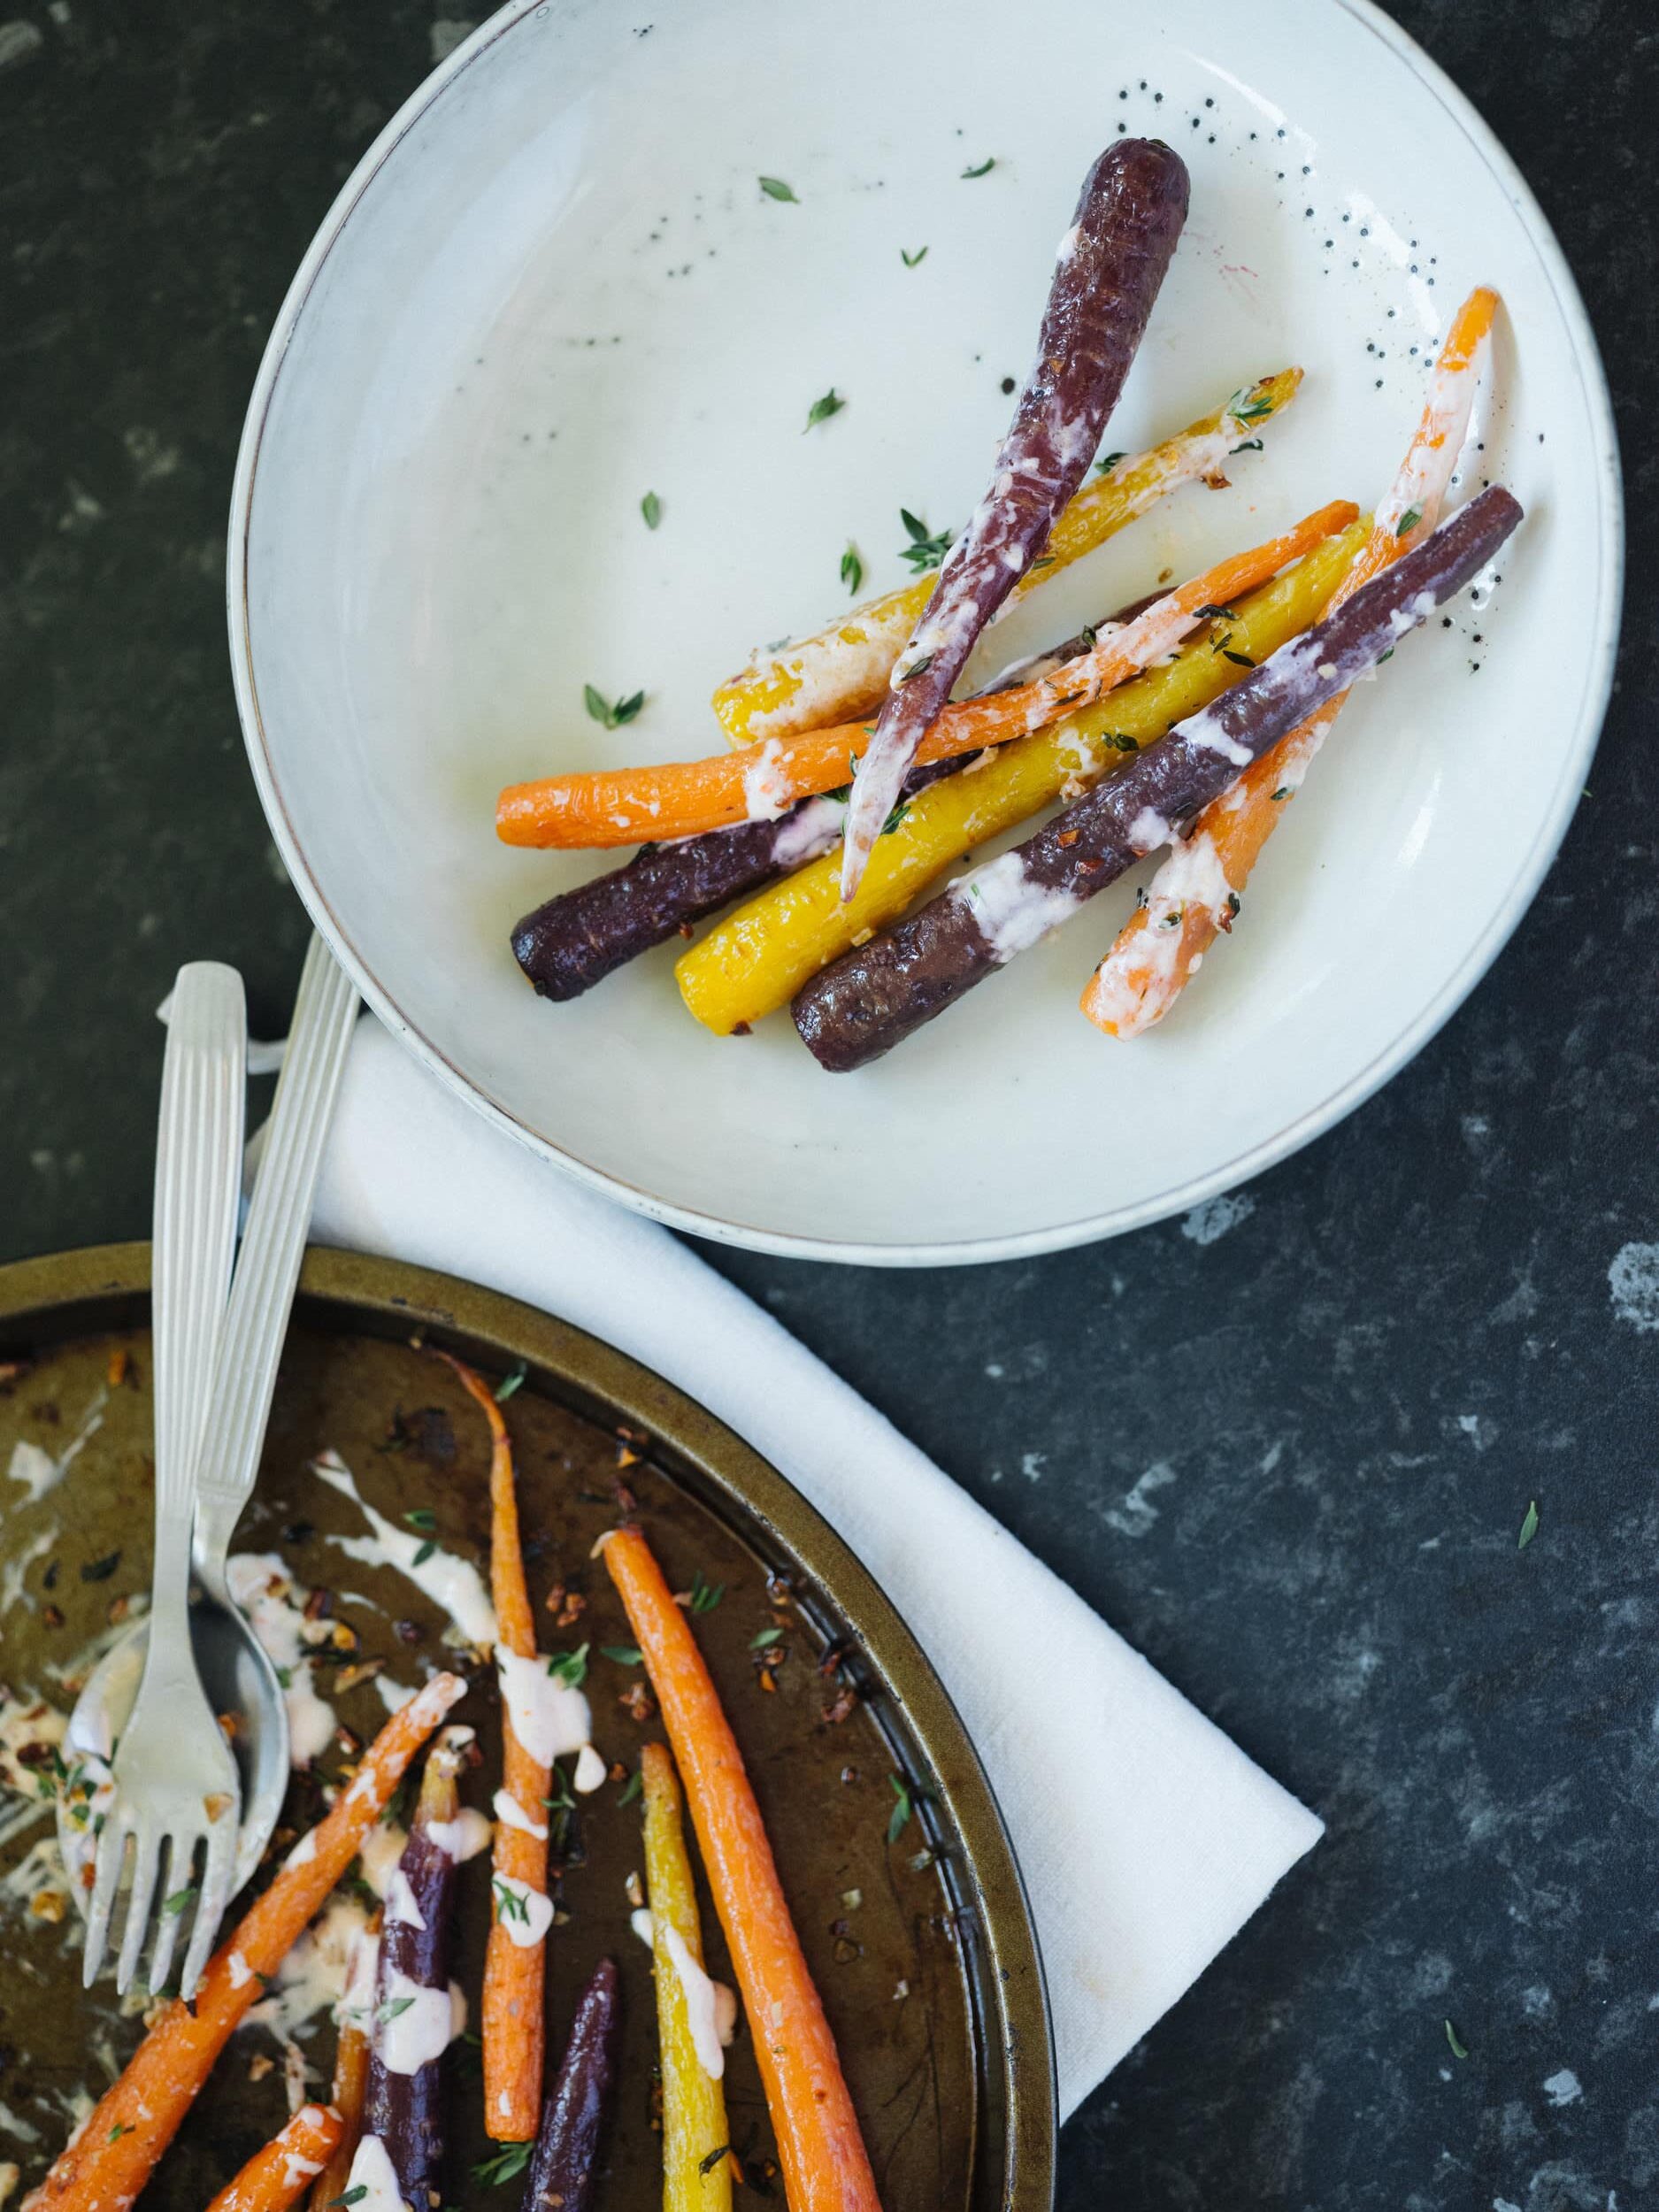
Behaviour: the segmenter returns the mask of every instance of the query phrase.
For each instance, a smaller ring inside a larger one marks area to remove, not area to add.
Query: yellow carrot
[[[1148,672],[1052,727],[1004,746],[987,761],[922,791],[891,833],[879,840],[854,900],[841,902],[839,853],[832,852],[774,885],[726,918],[680,957],[675,973],[688,1010],[709,1028],[725,1035],[785,1004],[822,967],[899,916],[928,883],[962,856],[1060,797],[1081,791],[1236,681],[1242,671],[1216,649],[1225,630],[1232,649],[1259,661],[1312,622],[1363,540],[1363,523],[1325,541],[1275,581],[1238,603],[1236,618],[1194,634],[1176,662]]]
[[[516,845],[592,849],[687,837],[780,811],[796,800],[842,787],[870,742],[873,725],[850,722],[691,763],[555,777],[507,787],[497,803],[496,828],[502,841]],[[1122,684],[1171,650],[1200,621],[1202,610],[1246,593],[1356,518],[1352,503],[1333,503],[1268,542],[1229,557],[1152,603],[1133,619],[1041,678],[945,707],[919,742],[915,761],[920,766],[1009,741],[1052,724],[1067,710]]]
[[[1256,858],[1279,824],[1348,696],[1345,691],[1328,702],[1249,767],[1231,788],[1202,811],[1184,843],[1159,870],[1141,906],[1131,916],[1083,992],[1082,1010],[1102,1032],[1124,1040],[1142,1034],[1169,1011],[1220,932],[1227,932]],[[1386,500],[1379,505],[1371,530],[1324,611],[1329,612],[1434,527],[1466,432],[1480,356],[1499,303],[1497,294],[1483,287],[1470,295],[1455,317],[1438,359],[1421,422]]]
[[[711,703],[731,742],[739,747],[871,714],[885,696],[891,668],[923,613],[938,576],[931,569],[903,587],[856,610],[811,637],[757,656],[749,666],[716,688]],[[1055,525],[1040,564],[1016,587],[1016,598],[1102,543],[1170,492],[1194,479],[1218,477],[1233,450],[1289,403],[1302,380],[1301,369],[1290,368],[1233,394],[1221,406],[1145,454],[1123,460],[1081,488]]]
[[[664,2212],[729,2212],[733,2187],[728,2163],[718,2154],[729,2141],[723,2086],[702,2064],[692,2030],[686,1987],[673,1955],[670,1929],[698,1969],[704,1963],[701,1928],[682,1824],[680,1792],[667,1748],[653,1742],[645,1746],[641,1756],[646,1885],[653,1929],[654,1974],[663,2099]]]

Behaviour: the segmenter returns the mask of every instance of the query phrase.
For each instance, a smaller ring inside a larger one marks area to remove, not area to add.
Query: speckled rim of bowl
[[[809,1610],[849,1634],[879,1684],[871,1710],[901,1758],[911,1752],[960,1850],[945,1853],[942,1871],[960,1912],[972,1916],[981,1960],[966,1976],[987,2118],[1002,2132],[974,2152],[973,2205],[989,2212],[1052,2212],[1058,2124],[1056,2060],[1047,1986],[1025,1882],[992,1787],[961,1717],[923,1649],[889,1599],[833,1528],[787,1479],[706,1409],[655,1372],[574,1325],[461,1279],[399,1262],[313,1245],[301,1271],[296,1310],[307,1325],[400,1338],[425,1331],[487,1369],[524,1363],[531,1386],[608,1427],[622,1423],[650,1436],[652,1457],[772,1565],[787,1563],[804,1575]],[[151,1247],[137,1241],[79,1249],[0,1266],[0,1348],[10,1354],[148,1318]]]
[[[275,320],[249,404],[234,479],[227,544],[227,606],[234,686],[249,758],[269,824],[288,871],[312,918],[380,1019],[445,1086],[540,1157],[647,1217],[697,1236],[777,1256],[867,1266],[926,1267],[1033,1257],[1125,1233],[1185,1211],[1275,1166],[1352,1113],[1428,1044],[1486,972],[1528,909],[1568,830],[1600,734],[1613,683],[1622,605],[1625,535],[1618,446],[1605,371],[1582,298],[1553,230],[1519,169],[1479,112],[1419,44],[1371,0],[1329,0],[1405,62],[1437,99],[1503,188],[1541,263],[1574,347],[1599,465],[1598,617],[1579,711],[1565,747],[1555,804],[1494,915],[1459,968],[1385,1052],[1273,1136],[1210,1171],[1132,1203],[1025,1231],[942,1241],[883,1244],[780,1233],[676,1204],[587,1162],[529,1127],[413,1025],[353,947],[311,874],[282,803],[270,761],[252,667],[247,581],[250,523],[263,433],[290,339],[321,268],[365,191],[396,145],[471,64],[547,0],[509,0],[420,84],[370,147],[337,196],[306,253]]]

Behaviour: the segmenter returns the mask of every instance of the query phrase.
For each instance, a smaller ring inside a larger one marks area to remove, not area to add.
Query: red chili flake
[[[334,1611],[334,1595],[329,1590],[319,1588],[311,1591],[308,1596],[303,1609],[304,1618],[312,1621],[332,1617]]]
[[[120,1387],[127,1379],[129,1363],[129,1356],[126,1348],[118,1347],[110,1353],[106,1371],[108,1386],[112,1389]]]
[[[688,922],[683,922],[679,925],[678,933],[682,938],[688,941],[692,939],[695,933],[694,926]]]
[[[821,1718],[826,1724],[833,1725],[845,1722],[856,1709],[859,1701],[857,1689],[849,1683],[843,1683],[821,1709]]]
[[[1069,849],[1079,841],[1080,833],[1074,829],[1057,833],[1057,842],[1063,847]]]
[[[643,1681],[635,1681],[616,1701],[639,1723],[642,1724],[653,1718],[657,1709],[655,1701]]]
[[[850,1644],[845,1640],[840,1640],[828,1646],[818,1663],[818,1671],[820,1675],[827,1677],[834,1674],[849,1653]]]
[[[841,1770],[839,1778],[843,1785],[852,1785],[859,1779],[859,1771],[856,1766],[847,1765]]]
[[[64,1615],[55,1604],[50,1602],[42,1606],[40,1617],[43,1626],[51,1629],[60,1628],[64,1624]]]
[[[770,1694],[775,1693],[777,1685],[774,1672],[770,1666],[764,1666],[759,1669],[758,1677],[759,1685],[763,1692]]]

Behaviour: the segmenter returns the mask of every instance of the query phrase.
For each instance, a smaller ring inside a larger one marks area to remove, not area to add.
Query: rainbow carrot
[[[342,2116],[334,2108],[309,2103],[299,2108],[275,2138],[262,2147],[211,2202],[207,2212],[286,2212],[322,2173],[344,2130]]]
[[[733,2182],[728,2162],[718,2155],[729,2139],[722,2080],[709,2072],[691,2016],[687,1972],[694,1982],[704,1965],[701,1928],[681,1817],[681,1796],[671,1756],[665,1747],[649,1742],[641,1752],[645,1870],[652,1932],[663,2110],[664,2212],[730,2212]],[[706,1980],[698,1985],[705,2002],[710,1995]],[[703,2023],[704,2036],[714,2024]]]
[[[1229,931],[1251,870],[1301,783],[1348,695],[1340,693],[1253,765],[1202,815],[1155,877],[1146,901],[1127,921],[1082,994],[1082,1010],[1103,1033],[1124,1040],[1140,1035],[1164,1018],[1195,972],[1218,932]],[[1327,613],[1433,529],[1466,434],[1482,355],[1500,300],[1484,287],[1471,293],[1456,312],[1436,364],[1422,421],[1386,500],[1379,507],[1371,531],[1326,609]]]
[[[781,812],[797,800],[846,786],[871,741],[870,726],[854,721],[690,763],[555,777],[509,787],[499,796],[496,818],[497,837],[511,845],[593,849],[684,838]],[[1164,657],[1203,618],[1203,611],[1258,587],[1321,540],[1346,527],[1358,513],[1352,503],[1334,502],[1260,546],[1230,557],[1155,602],[1128,624],[1102,634],[1093,648],[1036,680],[943,708],[918,747],[916,764],[926,765],[1028,735],[1098,698]]]
[[[853,611],[813,636],[757,655],[749,666],[716,689],[711,704],[733,746],[742,746],[873,713],[886,695],[892,667],[932,595],[939,572],[932,568],[899,589]],[[1020,597],[1111,537],[1179,486],[1195,480],[1221,482],[1230,457],[1292,401],[1303,373],[1292,367],[1233,393],[1221,406],[1145,454],[1120,458],[1075,495],[1056,522],[1044,549],[1043,565],[1022,577],[1014,595]]]
[[[503,1818],[495,1822],[493,1849],[494,1901],[484,1968],[481,2010],[482,2060],[486,2124],[490,2136],[501,2142],[530,2141],[538,2131],[545,2055],[544,2002],[546,1939],[516,1942],[502,1919],[500,1901],[506,1884],[509,1896],[547,1893],[548,1835],[545,1801],[550,1793],[550,1773],[519,1742],[503,1702],[502,1788],[526,1824]],[[497,1621],[498,1647],[526,1660],[536,1657],[534,1618],[522,1555],[511,1439],[497,1399],[485,1380],[459,1360],[440,1352],[485,1415],[491,1432],[491,1592]]]

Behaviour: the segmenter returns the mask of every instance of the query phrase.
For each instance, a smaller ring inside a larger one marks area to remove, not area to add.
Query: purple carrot
[[[511,933],[512,953],[539,995],[561,1002],[575,999],[623,964],[728,904],[832,849],[841,834],[848,808],[843,797],[822,796],[803,800],[775,820],[746,822],[664,845],[646,845],[632,860],[547,902],[520,919]],[[1087,649],[1091,639],[1081,635],[1009,673],[994,687],[1037,678]],[[980,757],[963,755],[911,770],[903,785],[906,796]]]
[[[822,1066],[837,1072],[857,1068],[881,1056],[1018,954],[1036,943],[1225,789],[1241,770],[1326,701],[1373,667],[1402,638],[1458,591],[1491,559],[1521,519],[1521,508],[1506,489],[1494,486],[1328,616],[1069,807],[1026,841],[972,872],[898,926],[841,957],[803,987],[793,1003],[797,1029]]]
[[[620,2032],[619,1978],[615,1961],[603,1957],[580,1998],[566,2047],[552,2090],[544,2103],[520,2212],[587,2212],[596,2173],[599,2135],[616,2076]]]
[[[943,565],[920,622],[895,664],[874,734],[856,776],[845,835],[841,882],[842,901],[850,900],[926,732],[947,701],[980,633],[1021,576],[1041,553],[1054,523],[1081,482],[1124,384],[1186,219],[1188,174],[1179,157],[1161,142],[1124,138],[1102,152],[1084,183],[1072,227],[1063,239],[1040,334],[1038,354],[997,457],[990,488]]]
[[[373,2188],[390,2171],[402,2200],[419,2209],[438,2202],[443,2147],[442,2055],[452,2034],[448,1958],[457,1857],[457,1773],[473,1732],[463,1727],[446,1731],[428,1757],[407,1844],[389,1880],[383,1909],[360,2140],[352,2164],[351,2185]]]

